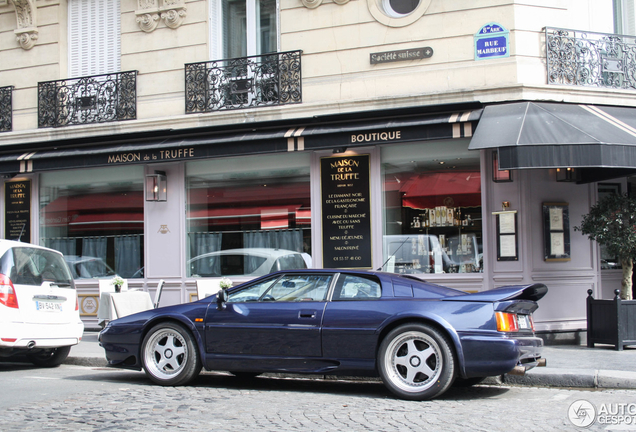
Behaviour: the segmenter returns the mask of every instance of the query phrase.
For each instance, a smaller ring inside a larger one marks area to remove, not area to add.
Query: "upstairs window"
[[[276,0],[210,0],[211,55],[211,59],[233,58],[264,54],[278,51],[278,5]]]
[[[636,35],[636,11],[634,3],[634,0],[614,0],[614,21],[615,33],[627,35]]]
[[[68,74],[70,78],[111,73],[120,71],[120,2],[111,0],[68,0],[68,16],[69,28],[68,32],[69,54],[69,61]]]

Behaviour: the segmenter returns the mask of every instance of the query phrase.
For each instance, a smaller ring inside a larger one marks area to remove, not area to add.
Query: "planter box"
[[[625,346],[632,345],[636,345],[636,300],[621,300],[619,295],[620,291],[615,289],[615,298],[612,300],[595,300],[592,296],[592,289],[588,290],[587,305],[587,346],[591,348],[594,347],[595,343],[614,345],[616,350],[620,351]]]

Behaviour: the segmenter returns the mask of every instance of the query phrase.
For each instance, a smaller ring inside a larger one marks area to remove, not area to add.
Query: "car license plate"
[[[529,329],[530,327],[529,317],[526,315],[518,315],[518,319],[519,329]]]
[[[60,303],[50,302],[36,301],[36,309],[39,311],[60,312],[62,311],[62,304]]]

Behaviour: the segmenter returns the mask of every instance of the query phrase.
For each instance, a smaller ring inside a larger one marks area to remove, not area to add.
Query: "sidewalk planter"
[[[636,300],[621,300],[619,290],[615,290],[615,298],[612,300],[597,300],[592,297],[592,290],[589,288],[587,300],[587,346],[592,349],[596,343],[614,345],[617,351],[622,351],[624,346],[632,345],[636,345]]]

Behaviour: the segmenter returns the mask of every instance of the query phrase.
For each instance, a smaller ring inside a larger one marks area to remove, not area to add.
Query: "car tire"
[[[392,330],[383,340],[380,345],[378,355],[378,367],[380,375],[386,387],[399,398],[410,400],[428,400],[440,395],[446,391],[454,381],[455,375],[455,361],[452,349],[447,337],[435,328],[424,324],[413,323],[400,326]]]
[[[46,349],[35,354],[28,354],[27,358],[30,362],[39,367],[56,367],[63,363],[68,356],[71,350],[71,346],[66,346],[57,348],[50,349]]]
[[[160,385],[169,386],[185,385],[194,379],[200,372],[202,365],[197,346],[191,333],[182,325],[170,322],[158,324],[152,328],[144,338],[141,348],[141,358],[144,371],[151,380]]]

